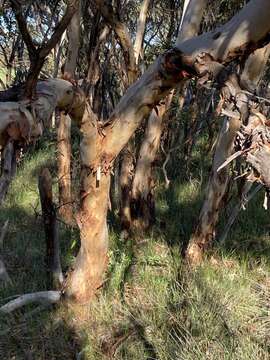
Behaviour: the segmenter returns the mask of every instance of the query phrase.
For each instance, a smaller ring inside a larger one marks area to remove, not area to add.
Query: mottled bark
[[[164,115],[169,108],[172,100],[172,94],[167,97],[165,103],[157,106],[152,112],[147,122],[147,124],[144,138],[142,142],[136,166],[134,178],[132,185],[131,198],[131,225],[138,230],[144,230],[150,227],[155,221],[155,208],[154,191],[155,181],[152,172],[152,164],[154,161],[159,147],[162,130],[163,119]],[[200,25],[204,8],[205,8],[207,1],[205,0],[187,1],[186,0],[184,8],[180,27],[177,40],[177,43],[187,39],[189,37],[196,35]]]
[[[64,71],[74,77],[75,72],[76,68],[79,49],[80,43],[80,23],[81,17],[80,0],[77,2],[79,3],[78,8],[74,15],[73,16],[67,29],[68,46],[66,62],[65,64]]]
[[[97,131],[97,124],[89,121],[86,123],[90,128],[89,134],[81,145],[82,155],[82,164],[86,164],[85,169],[88,175],[82,185],[83,190],[81,195],[82,205],[82,210],[78,217],[79,224],[83,227],[87,221],[88,225],[81,237],[81,247],[74,266],[74,270],[70,272],[65,290],[67,295],[79,301],[86,301],[94,294],[96,289],[101,283],[102,276],[106,268],[107,234],[106,220],[110,180],[109,175],[113,165],[113,161],[128,141],[143,119],[150,115],[152,109],[160,100],[168,95],[171,89],[184,79],[183,72],[202,74],[207,70],[211,73],[218,67],[213,61],[225,63],[230,59],[235,59],[242,55],[250,52],[250,48],[259,47],[261,43],[265,42],[266,36],[270,29],[269,17],[270,13],[270,5],[268,0],[255,0],[250,2],[227,24],[220,28],[218,38],[216,31],[211,32],[186,41],[180,44],[177,49],[173,49],[160,56],[157,60],[144,74],[138,81],[129,88],[116,107],[109,119],[102,127],[101,131]],[[211,61],[205,61],[202,71],[202,59],[206,60],[201,51],[211,54]],[[89,118],[89,114],[85,113],[85,120]],[[200,60],[199,65],[195,60]]]
[[[245,119],[248,113],[248,99],[246,95],[241,93],[241,89],[238,84],[234,80],[234,83],[228,82],[226,87],[222,90],[237,100],[237,107],[241,114],[241,118],[226,118],[222,127],[219,133],[215,151],[210,179],[207,187],[206,196],[195,232],[192,236],[186,252],[187,259],[191,264],[195,265],[201,262],[204,251],[210,247],[215,237],[215,230],[216,226],[222,206],[222,200],[226,191],[229,178],[229,166],[224,167],[219,173],[217,170],[233,152],[234,148],[234,142],[237,131],[240,129],[241,124]],[[269,45],[268,47],[257,50],[254,54],[250,56],[243,71],[241,78],[242,88],[246,83],[253,88],[258,86],[259,81],[263,73],[265,64],[269,55]],[[230,101],[229,97],[227,100]]]
[[[192,37],[198,33],[203,13],[207,4],[208,0],[185,0],[183,10],[181,21],[179,28],[177,40],[175,45],[179,45],[182,42]]]
[[[140,56],[142,51],[142,47],[145,29],[146,23],[147,14],[150,2],[150,0],[144,0],[142,3],[138,20],[137,24],[137,28],[136,37],[134,45],[134,53],[135,61],[136,65],[138,65]]]
[[[99,135],[97,118],[90,108],[91,107],[87,107],[80,128],[82,137],[80,146],[81,162],[82,169],[81,172],[80,209],[76,217],[80,232],[81,247],[77,256],[73,272],[68,276],[66,294],[70,298],[82,302],[89,300],[95,293],[102,283],[102,279],[107,265],[108,233],[106,218],[109,200],[110,172],[106,171],[101,166],[99,155],[101,148],[102,135]]]
[[[131,205],[132,227],[137,230],[144,230],[150,227],[155,221],[155,213],[154,188],[155,182],[152,171],[152,165],[155,159],[160,143],[160,139],[162,131],[162,123],[165,112],[169,109],[173,95],[171,94],[166,98],[166,102],[159,106],[151,112],[147,124],[143,141],[142,143],[137,161],[135,173],[132,186]]]
[[[134,46],[133,46],[130,34],[126,25],[119,20],[118,14],[114,11],[113,7],[103,0],[97,0],[98,6],[106,22],[109,24],[116,34],[122,49],[125,65],[126,80],[124,78],[124,86],[127,87],[131,85],[137,78],[138,74],[138,64],[139,54],[141,50],[143,37],[145,26],[147,11],[149,5],[149,1],[145,0],[142,5],[140,15],[137,26],[137,32]],[[131,212],[130,208],[131,196],[131,187],[133,175],[134,163],[133,154],[135,151],[134,141],[131,140],[122,153],[121,160],[119,183],[121,191],[121,203],[120,216],[121,226],[123,230],[129,230],[131,223]]]
[[[62,113],[61,114],[57,130],[57,148],[58,156],[57,155],[58,170],[59,203],[59,214],[68,225],[73,225],[73,214],[71,184],[71,120],[69,116]],[[79,5],[77,10],[73,16],[67,30],[68,44],[67,58],[64,69],[64,75],[73,78],[75,77],[75,73],[79,48],[80,42],[80,1],[78,0]]]

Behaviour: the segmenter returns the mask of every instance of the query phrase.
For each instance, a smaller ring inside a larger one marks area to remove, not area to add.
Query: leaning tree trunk
[[[229,179],[229,167],[228,165],[219,172],[217,170],[233,152],[235,137],[242,123],[248,114],[248,99],[246,95],[242,93],[239,84],[227,82],[227,91],[230,95],[237,98],[237,107],[241,114],[241,120],[238,118],[226,118],[223,125],[220,130],[214,156],[210,179],[206,191],[206,196],[195,232],[192,236],[186,252],[186,257],[190,264],[195,265],[201,262],[204,251],[211,245],[215,236],[215,230],[221,208],[222,208],[222,201],[226,191]],[[243,89],[246,84],[248,89],[257,87],[263,73],[266,62],[268,58],[270,46],[258,50],[252,55],[248,59],[240,80]],[[223,90],[226,92],[226,86]],[[235,94],[231,93],[232,90]]]
[[[103,0],[98,0],[97,3],[105,20],[109,24],[116,34],[119,40],[123,53],[125,65],[125,78],[124,83],[126,87],[130,86],[137,79],[138,73],[138,65],[140,54],[141,56],[145,28],[148,8],[151,1],[145,0],[142,3],[139,18],[137,24],[137,32],[135,42],[133,46],[131,37],[127,27],[125,24],[119,21],[119,17],[113,10],[111,5]],[[121,167],[119,181],[121,197],[120,210],[120,214],[121,226],[123,230],[129,230],[131,225],[131,211],[130,207],[131,201],[131,190],[134,166],[134,159],[132,154],[135,152],[134,138],[132,138],[122,153],[121,160]]]
[[[73,225],[73,209],[72,202],[71,179],[71,119],[62,112],[57,129],[57,136],[58,140],[57,145],[58,154],[57,158],[58,166],[59,207],[59,214],[67,224]],[[67,30],[68,40],[68,47],[67,58],[64,69],[64,76],[74,78],[80,41],[80,0],[78,9],[73,16]]]
[[[166,98],[165,103],[158,106],[153,110],[147,122],[145,135],[139,152],[139,156],[137,160],[134,178],[133,180],[131,194],[131,208],[130,212],[131,216],[131,224],[132,228],[141,231],[147,229],[155,222],[155,217],[154,182],[152,171],[152,165],[155,159],[160,143],[160,139],[162,131],[163,122],[163,118],[170,106],[173,96],[172,94]],[[184,9],[177,39],[177,43],[185,40],[195,35],[198,31],[201,21],[204,9],[207,3],[207,0],[186,0],[184,4]]]
[[[82,158],[82,164],[85,164],[85,172],[88,176],[83,180],[81,198],[82,207],[78,217],[78,221],[81,227],[81,248],[75,262],[73,270],[69,275],[64,289],[67,295],[80,301],[88,300],[102,282],[102,278],[107,262],[107,229],[106,220],[111,172],[114,160],[141,123],[150,113],[153,107],[163,98],[167,96],[171,89],[184,80],[183,71],[200,76],[208,74],[215,76],[220,67],[220,63],[225,63],[251,52],[256,48],[265,44],[270,27],[269,19],[270,13],[270,5],[268,0],[251,0],[239,13],[217,31],[213,31],[185,41],[161,56],[157,60],[144,74],[137,82],[130,87],[122,98],[109,118],[98,132],[98,123],[89,120],[89,110],[85,114],[84,124],[90,128],[89,133],[81,144]],[[88,229],[83,227],[87,221]],[[245,30],[242,28],[245,22]]]
[[[154,189],[154,181],[152,171],[152,165],[155,159],[160,143],[160,139],[162,131],[162,123],[165,112],[169,109],[173,95],[172,94],[166,98],[166,103],[159,105],[157,109],[152,110],[148,120],[144,138],[142,143],[137,161],[135,173],[132,186],[131,203],[131,208],[132,228],[140,231],[148,229],[155,221],[155,203],[153,191]]]

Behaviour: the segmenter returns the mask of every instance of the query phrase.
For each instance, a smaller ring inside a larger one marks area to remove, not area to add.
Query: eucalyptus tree
[[[108,238],[107,215],[109,204],[110,179],[115,159],[144,120],[149,117],[153,109],[159,106],[161,101],[171,93],[172,89],[192,77],[199,77],[201,82],[205,82],[215,79],[223,83],[225,78],[228,82],[231,78],[226,66],[233,61],[243,60],[257,49],[263,47],[268,44],[270,27],[269,19],[270,13],[270,5],[268,0],[250,0],[231,20],[215,29],[194,37],[180,41],[160,55],[146,71],[128,88],[114,108],[108,118],[104,118],[102,111],[93,111],[94,105],[87,93],[89,99],[86,103],[78,101],[78,105],[73,111],[77,116],[82,136],[80,147],[82,172],[81,176],[80,207],[76,217],[80,232],[81,245],[73,267],[68,273],[62,293],[68,297],[82,302],[87,300],[93,296],[102,283],[108,260]],[[101,0],[91,1],[92,12],[99,9],[104,20],[117,35],[124,53],[125,61],[124,86],[129,85],[135,80],[136,62],[134,52],[129,46],[130,42],[126,30],[113,11],[108,11],[108,4]],[[56,27],[57,39],[52,35],[45,45],[45,51],[41,51],[41,55],[37,55],[37,48],[26,35],[22,35],[29,51],[34,53],[31,62],[33,70],[35,55],[40,57],[35,69],[40,69],[44,54],[48,53],[48,45],[60,38]],[[96,46],[92,50],[90,59],[97,59],[97,53],[104,38],[103,30],[99,28],[94,37]],[[106,35],[104,45],[105,52],[103,56],[114,53],[113,45],[106,43]],[[27,89],[31,89],[31,85],[36,78],[30,71],[27,83]],[[76,10],[76,4],[72,2],[69,14],[70,20]],[[22,22],[20,8],[17,14],[18,23]],[[196,10],[195,4],[191,9],[191,15]],[[19,3],[12,1],[15,10]],[[7,128],[3,125],[0,132],[5,132]],[[79,95],[74,93],[75,99],[82,99]],[[116,43],[112,39],[112,43],[117,48]],[[76,103],[73,98],[73,108]]]

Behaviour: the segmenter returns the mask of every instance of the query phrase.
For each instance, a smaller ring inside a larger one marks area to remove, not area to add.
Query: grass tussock
[[[20,310],[13,314],[0,317],[0,349],[1,359],[69,360],[74,359],[101,360],[111,359],[128,360],[157,359],[161,360],[244,359],[269,359],[270,297],[268,214],[262,209],[260,196],[249,205],[247,210],[241,214],[224,246],[216,244],[202,266],[195,270],[188,269],[181,257],[181,248],[187,242],[197,218],[202,198],[201,189],[204,183],[199,171],[188,179],[173,181],[170,190],[165,190],[161,184],[158,191],[158,220],[163,222],[164,230],[154,229],[150,234],[123,242],[116,228],[111,224],[109,266],[104,285],[97,297],[91,304],[80,306],[61,304],[53,308],[30,306]],[[12,185],[7,199],[0,214],[0,224],[9,219],[9,226],[2,253],[12,284],[0,287],[1,305],[16,295],[46,289],[46,274],[44,262],[45,248],[36,177],[43,166],[49,166],[55,175],[55,169],[53,147],[48,147],[28,154],[19,168],[18,174]],[[62,262],[65,270],[73,260],[79,235],[61,225]],[[201,162],[198,154],[196,169]],[[221,229],[225,222],[223,218]]]

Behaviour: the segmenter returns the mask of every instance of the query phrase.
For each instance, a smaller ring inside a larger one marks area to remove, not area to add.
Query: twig
[[[269,103],[270,103],[270,99],[265,98],[260,96],[258,96],[248,91],[244,90],[240,91],[245,94],[249,95],[258,99],[259,100]]]
[[[224,244],[225,241],[231,228],[235,221],[241,209],[245,209],[246,204],[252,199],[263,186],[262,184],[257,185],[254,189],[254,190],[249,193],[250,187],[251,189],[252,184],[251,182],[247,182],[244,187],[243,193],[241,199],[237,205],[235,207],[232,212],[220,238],[219,244]]]
[[[227,160],[220,165],[217,170],[217,174],[219,172],[231,162],[235,159],[241,155],[245,152],[244,150],[240,150],[238,151],[233,154],[228,158],[227,159]]]
[[[0,307],[0,312],[5,313],[10,313],[26,305],[33,303],[49,304],[53,304],[59,302],[61,298],[61,291],[40,291],[42,292],[31,293],[22,295],[15,299]]]
[[[163,146],[161,144],[161,149],[166,156],[166,158],[162,166],[164,176],[165,180],[165,186],[167,190],[169,188],[170,180],[168,179],[166,167],[167,164],[170,159],[170,157],[171,153],[181,148],[181,145],[173,147],[174,148],[169,149],[168,153],[166,155],[166,153]]]

